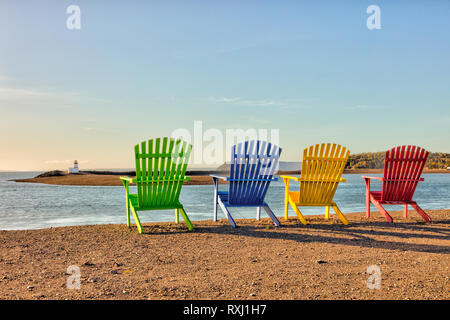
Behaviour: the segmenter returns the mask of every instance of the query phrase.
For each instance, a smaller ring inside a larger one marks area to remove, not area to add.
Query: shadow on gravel
[[[415,238],[420,239],[450,240],[450,229],[441,227],[436,225],[446,225],[450,224],[449,220],[436,221],[431,224],[427,224],[419,222],[409,223],[404,222],[400,223],[388,224],[385,222],[359,222],[345,226],[341,224],[319,223],[312,223],[305,226],[301,224],[285,224],[280,220],[283,225],[279,228],[271,226],[268,230],[265,226],[254,226],[242,225],[235,229],[228,226],[216,226],[206,227],[200,226],[195,229],[195,233],[211,233],[270,239],[290,240],[302,243],[315,242],[319,242],[327,244],[339,244],[358,247],[379,248],[392,250],[409,251],[450,254],[450,246],[404,242],[403,240]],[[395,240],[380,240],[379,237],[393,237],[398,238]],[[291,232],[283,232],[288,229]]]

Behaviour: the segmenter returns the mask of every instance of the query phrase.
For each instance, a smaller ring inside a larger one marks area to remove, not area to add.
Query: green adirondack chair
[[[179,200],[179,197],[183,182],[191,180],[185,174],[192,146],[184,141],[165,137],[145,141],[135,146],[136,178],[124,177],[120,177],[125,187],[126,197],[127,225],[130,226],[130,209],[135,220],[139,233],[143,231],[141,223],[136,211],[153,210],[175,209],[175,221],[179,224],[179,214],[180,212],[189,230],[193,229],[192,224]],[[130,184],[136,184],[137,188],[137,194],[129,194],[129,188]]]

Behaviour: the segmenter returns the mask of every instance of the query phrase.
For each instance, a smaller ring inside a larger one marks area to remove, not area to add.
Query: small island
[[[135,171],[128,171],[120,172],[110,171],[80,171],[76,174],[70,174],[64,171],[58,170],[54,170],[39,175],[33,178],[23,179],[17,179],[11,180],[16,182],[39,183],[55,185],[65,185],[88,186],[123,186],[121,179],[120,181],[120,176],[127,176],[135,178]],[[209,173],[198,174],[197,172],[187,172],[186,175],[190,177],[190,181],[184,182],[185,185],[207,185],[212,184],[212,179],[209,175]]]

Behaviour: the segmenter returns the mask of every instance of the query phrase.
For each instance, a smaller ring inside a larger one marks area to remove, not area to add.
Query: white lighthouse
[[[78,174],[79,172],[78,161],[76,160],[74,161],[74,165],[71,169],[69,166],[68,171],[68,173],[71,174]]]

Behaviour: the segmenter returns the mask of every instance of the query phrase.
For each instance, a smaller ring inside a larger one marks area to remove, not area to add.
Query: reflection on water
[[[37,172],[20,172],[8,173],[0,172],[0,229],[6,230],[13,229],[31,229],[75,225],[121,223],[126,223],[125,214],[125,195],[122,187],[58,186],[11,182],[6,180],[17,178],[27,178],[35,176]],[[445,209],[450,208],[450,174],[424,174],[425,182],[420,183],[413,198],[425,209]],[[191,220],[203,220],[212,218],[213,208],[213,185],[205,186],[184,186],[181,193],[181,200]],[[348,182],[340,184],[335,196],[335,201],[340,207],[343,212],[360,212],[365,211],[364,193],[365,189],[363,179],[358,175],[344,175]],[[271,184],[266,199],[277,216],[283,216],[284,187],[282,181],[278,181]],[[140,212],[141,222],[174,221],[174,210]],[[231,208],[234,218],[250,218],[255,217],[257,211],[253,208]],[[303,214],[324,214],[324,208],[306,208],[301,208]],[[401,210],[400,206],[386,206],[387,210]],[[295,184],[291,183],[291,190],[294,190]],[[226,190],[227,186],[221,186],[220,189]],[[224,218],[219,210],[219,218]],[[136,192],[135,188],[131,188],[131,192]],[[292,208],[289,215],[294,215]]]

